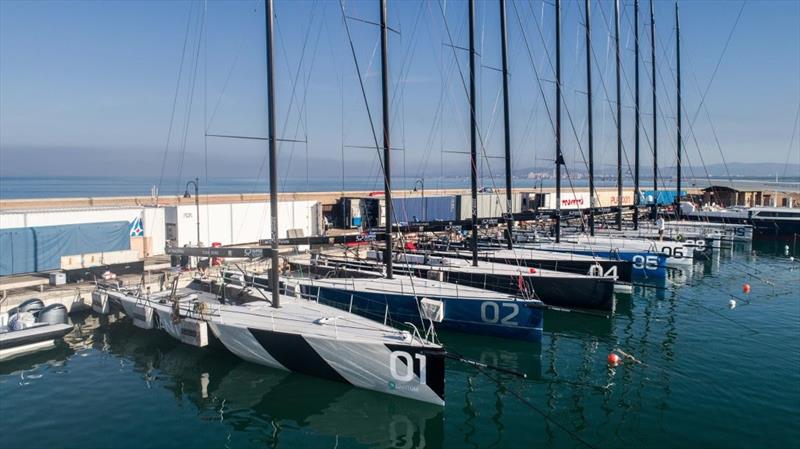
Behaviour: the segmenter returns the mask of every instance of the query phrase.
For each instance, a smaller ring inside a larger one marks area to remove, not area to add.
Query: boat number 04
[[[633,268],[637,269],[656,270],[658,269],[659,265],[657,256],[652,256],[634,255],[632,259],[633,264]]]
[[[500,307],[497,303],[488,301],[481,304],[481,318],[483,322],[493,324],[500,323],[501,325],[514,326],[518,326],[517,322],[512,320],[519,314],[519,307],[517,304],[509,303],[502,303],[502,309],[510,309],[501,320],[501,314]]]
[[[617,266],[615,265],[611,266],[607,271],[603,272],[603,268],[601,265],[597,264],[591,266],[589,270],[588,275],[593,277],[612,276],[617,276]]]
[[[390,356],[390,370],[392,377],[396,380],[403,382],[408,382],[413,380],[415,374],[414,372],[415,360],[419,360],[419,374],[420,384],[425,385],[427,379],[426,370],[426,356],[423,354],[416,354],[412,357],[410,353],[403,351],[393,351]],[[405,372],[401,373],[398,369],[398,364],[405,364]],[[403,363],[398,363],[398,359],[402,359]]]

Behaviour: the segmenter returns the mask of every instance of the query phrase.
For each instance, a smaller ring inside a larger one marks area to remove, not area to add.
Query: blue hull
[[[439,298],[428,295],[428,299],[441,300],[444,304],[444,320],[436,324],[437,328],[473,334],[479,334],[497,337],[533,341],[541,341],[543,324],[543,309],[540,302],[520,300],[514,301],[453,298]],[[389,294],[377,292],[356,292],[313,285],[301,285],[301,292],[305,298],[319,298],[319,302],[382,322],[386,319],[390,322],[398,324],[410,322],[418,326],[422,325],[415,295]]]
[[[601,251],[596,250],[592,251],[551,249],[547,248],[541,248],[549,251],[562,252],[567,252],[575,254],[600,257],[615,260],[627,261],[632,263],[632,276],[635,277],[651,279],[667,279],[667,255],[660,253],[626,251]]]

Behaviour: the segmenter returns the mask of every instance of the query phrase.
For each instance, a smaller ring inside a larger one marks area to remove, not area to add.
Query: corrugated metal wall
[[[270,238],[270,208],[268,203],[232,203],[205,205],[200,204],[200,241],[204,244],[218,242],[224,245],[248,243]],[[320,203],[315,201],[279,202],[279,237],[286,237],[288,229],[302,229],[305,236],[320,234]],[[165,207],[165,219],[167,231],[166,239],[173,239],[178,246],[197,244],[197,209],[195,205],[182,205]]]
[[[394,211],[394,218],[401,223],[410,223],[422,221],[451,221],[457,219],[456,212],[456,202],[454,196],[437,196],[433,197],[427,197],[393,198],[392,203]]]
[[[502,217],[506,210],[506,201],[505,192],[500,193],[482,193],[477,195],[477,212],[478,218],[497,218]],[[459,216],[461,220],[466,220],[470,219],[472,215],[471,208],[471,195],[459,195]],[[516,213],[521,212],[522,200],[522,193],[512,193],[512,213]]]
[[[6,275],[28,273],[59,269],[62,256],[87,253],[117,251],[130,249],[130,223],[125,221],[102,223],[90,223],[66,225],[4,229],[0,230],[0,275]]]

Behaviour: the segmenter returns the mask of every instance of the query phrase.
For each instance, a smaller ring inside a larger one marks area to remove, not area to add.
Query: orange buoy
[[[612,366],[614,366],[618,365],[621,361],[621,358],[615,353],[613,352],[608,355],[608,364]]]
[[[742,289],[743,293],[748,294],[750,293],[751,287],[749,283],[744,283],[742,287]]]

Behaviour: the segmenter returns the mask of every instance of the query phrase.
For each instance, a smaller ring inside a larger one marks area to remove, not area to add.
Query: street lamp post
[[[200,247],[200,232],[199,199],[199,179],[197,178],[193,181],[188,181],[185,189],[184,198],[191,198],[191,194],[189,192],[189,186],[194,184],[196,211],[197,240],[197,246]]]
[[[423,212],[423,221],[427,221],[427,210],[425,202],[424,178],[419,178],[415,181],[413,190],[414,192],[421,191],[422,206]],[[421,188],[418,190],[417,185]]]

